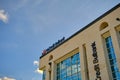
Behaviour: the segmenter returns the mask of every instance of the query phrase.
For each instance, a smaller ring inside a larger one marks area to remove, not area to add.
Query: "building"
[[[49,49],[44,50],[42,55],[40,58],[40,64],[39,69],[42,70],[43,70],[43,80],[120,80],[120,3],[114,7],[110,10],[83,28],[71,36],[67,39],[63,38],[48,48]]]

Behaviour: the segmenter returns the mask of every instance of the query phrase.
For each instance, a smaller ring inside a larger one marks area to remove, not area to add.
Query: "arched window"
[[[53,55],[50,55],[49,60],[49,61],[53,59]]]
[[[100,26],[100,31],[106,28],[107,26],[108,28],[108,23],[106,22],[102,22]]]

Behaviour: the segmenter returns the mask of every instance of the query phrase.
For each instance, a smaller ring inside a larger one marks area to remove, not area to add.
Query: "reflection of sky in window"
[[[111,68],[113,79],[114,80],[120,80],[120,74],[117,63],[116,58],[116,57],[112,43],[112,40],[110,35],[109,37],[108,37],[105,39],[106,43],[107,50],[108,52],[109,60]]]
[[[57,80],[81,80],[81,78],[80,75],[81,77],[80,70],[80,60],[79,55],[80,57],[79,53],[76,54],[64,60],[57,64]]]

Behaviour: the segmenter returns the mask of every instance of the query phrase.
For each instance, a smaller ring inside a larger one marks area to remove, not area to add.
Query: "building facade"
[[[42,55],[40,58],[40,64],[39,69],[42,70],[43,70],[43,80],[120,80],[120,4],[118,4],[110,10],[80,30],[71,36],[67,39],[66,39],[63,37],[62,39],[55,43],[47,49],[43,51]]]

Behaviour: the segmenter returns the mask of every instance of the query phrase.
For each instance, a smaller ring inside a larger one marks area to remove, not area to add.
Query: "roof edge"
[[[51,52],[52,51],[64,43],[72,38],[76,35],[83,31],[92,25],[96,22],[103,18],[104,17],[109,14],[113,11],[119,7],[120,7],[120,3],[118,3],[118,4],[109,10],[99,17],[94,20],[84,27],[82,28],[78,31],[69,37],[65,40],[63,41],[65,42],[63,42],[59,45],[46,54],[41,56],[40,55],[40,59]]]

